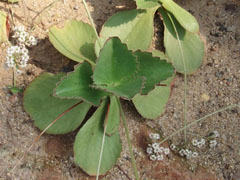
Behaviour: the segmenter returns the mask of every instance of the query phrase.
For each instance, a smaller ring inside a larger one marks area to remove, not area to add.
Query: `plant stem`
[[[118,98],[118,102],[121,114],[121,119],[122,119],[126,134],[127,138],[128,145],[130,153],[132,163],[134,171],[135,177],[136,180],[139,180],[139,176],[138,171],[137,169],[135,160],[133,152],[132,145],[130,138],[129,131],[127,125],[126,120],[121,104],[119,99]]]
[[[96,180],[100,179],[99,178],[100,169],[101,165],[102,157],[104,146],[106,132],[108,119],[109,109],[109,104],[108,107],[107,113],[105,119],[106,125],[105,123],[104,129],[102,141],[100,153],[100,156],[98,166],[96,178]]]
[[[186,127],[187,123],[187,76],[185,71],[184,76],[184,127]],[[187,133],[185,129],[184,131],[184,138],[185,144],[187,141]]]
[[[181,53],[181,57],[183,65],[184,71],[184,106],[183,115],[184,123],[184,127],[186,127],[187,123],[187,80],[186,67],[183,51],[180,39],[175,25],[173,20],[171,16],[167,11],[166,13],[168,16],[174,28],[175,34],[176,32],[176,38],[177,36],[179,46]],[[187,134],[185,129],[184,131],[184,140],[186,144],[187,142]]]
[[[240,104],[234,104],[218,110],[207,115],[199,119],[194,121],[195,122],[192,122],[180,129],[176,131],[169,136],[162,140],[159,144],[162,144],[163,143],[175,135],[176,135],[182,131],[185,130],[191,126],[199,122],[204,120],[209,117],[220,112],[230,109],[237,107],[240,107]]]
[[[16,73],[15,68],[11,68],[13,69],[13,87],[17,86],[16,85]]]
[[[86,11],[91,24],[94,30],[95,34],[96,35],[99,46],[101,49],[103,47],[97,32],[95,26],[95,25],[92,18],[87,6],[86,2],[87,1],[83,0],[84,7]]]

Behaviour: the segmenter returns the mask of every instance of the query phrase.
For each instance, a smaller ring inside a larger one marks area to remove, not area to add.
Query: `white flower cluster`
[[[218,138],[220,136],[218,132],[219,131],[213,131],[211,134],[211,136],[213,139],[212,138],[209,142],[209,147],[211,148],[215,148],[217,146],[217,142],[214,138]]]
[[[18,45],[22,46],[26,46],[24,45],[31,47],[29,46],[33,46],[37,44],[37,39],[33,36],[28,34],[30,33],[26,32],[23,26],[18,26],[13,29],[14,33],[12,37],[15,39],[16,39]]]
[[[16,41],[17,45],[16,46],[12,46],[7,49],[6,64],[8,67],[17,69],[26,67],[27,63],[29,59],[28,51],[26,47],[27,46],[33,46],[37,44],[37,41],[35,37],[26,32],[23,26],[18,26],[13,29],[14,33],[12,37],[17,40]]]
[[[212,148],[216,147],[217,143],[217,141],[215,140],[210,140],[209,143],[210,148]]]
[[[205,144],[206,143],[205,139],[201,138],[200,140],[193,139],[192,141],[192,145],[195,146],[199,147],[197,148],[202,148]]]
[[[18,46],[12,46],[7,49],[6,63],[8,67],[16,67],[18,69],[19,67],[23,68],[26,67],[27,63],[29,58],[28,51],[25,47],[22,47],[22,48]]]
[[[170,149],[169,148],[165,148],[161,146],[160,145],[160,144],[156,142],[152,142],[154,143],[148,144],[147,150],[146,150],[148,155],[149,155],[150,160],[155,161],[160,161],[164,159],[164,155],[168,155],[170,153]],[[160,135],[156,133],[150,133],[149,136],[151,140],[158,140],[160,139]]]
[[[188,159],[194,158],[198,157],[198,153],[196,152],[194,152],[188,149],[181,149],[179,152],[180,156],[184,157],[182,156],[184,156]]]
[[[171,150],[178,152],[180,156],[185,157],[188,159],[194,158],[198,157],[198,152],[192,151],[188,149],[180,149],[173,144],[171,144],[170,147]]]

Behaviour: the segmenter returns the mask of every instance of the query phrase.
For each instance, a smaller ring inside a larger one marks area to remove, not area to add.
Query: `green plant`
[[[120,12],[112,16],[104,25],[99,36],[96,31],[90,15],[86,7],[92,26],[80,21],[67,21],[62,29],[54,26],[49,30],[49,39],[56,49],[69,58],[79,63],[73,72],[66,74],[61,73],[56,75],[45,73],[36,78],[27,88],[24,94],[24,108],[34,120],[34,125],[50,134],[63,134],[76,130],[83,122],[87,113],[92,106],[97,107],[94,113],[80,129],[76,137],[74,145],[75,161],[84,171],[91,175],[105,174],[115,163],[121,152],[121,142],[118,131],[121,116],[127,135],[131,157],[135,172],[136,179],[139,179],[132,151],[132,147],[124,114],[120,103],[119,98],[132,100],[139,113],[144,117],[153,119],[161,115],[170,95],[170,86],[174,73],[173,65],[177,72],[184,73],[186,83],[186,75],[195,71],[201,65],[203,54],[203,43],[198,34],[198,24],[193,16],[181,8],[171,0],[152,1],[140,0],[136,3],[139,9]],[[162,15],[165,27],[164,42],[166,54],[159,51],[147,52],[151,44],[153,35],[153,19],[157,9]],[[64,114],[59,119],[59,114]]]

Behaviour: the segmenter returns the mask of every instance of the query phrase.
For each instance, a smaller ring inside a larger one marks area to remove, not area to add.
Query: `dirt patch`
[[[200,136],[204,137],[216,129],[219,133],[218,144],[213,150],[206,146],[199,150],[199,159],[192,161],[187,161],[177,155],[171,153],[166,161],[160,163],[153,162],[148,159],[145,151],[147,134],[155,129],[165,137],[183,126],[183,79],[182,75],[177,75],[170,100],[165,113],[159,118],[155,120],[146,120],[141,118],[129,102],[124,102],[124,108],[134,144],[134,150],[142,179],[165,179],[202,179],[223,179],[228,180],[240,178],[240,153],[239,149],[240,139],[240,114],[239,109],[233,109],[213,116],[189,129],[188,140],[190,148],[191,139]],[[196,17],[200,25],[200,33],[206,40],[206,50],[204,63],[196,73],[188,77],[188,123],[227,105],[240,103],[240,55],[239,51],[240,47],[240,1],[236,0],[221,0],[217,1],[209,0],[194,1],[186,0],[179,0],[178,2]],[[40,132],[34,127],[33,122],[23,110],[22,101],[22,95],[12,95],[6,87],[12,83],[12,72],[4,67],[7,45],[2,44],[0,51],[0,160],[1,179],[27,179],[31,180],[56,179],[78,179],[83,180],[96,178],[87,176],[80,168],[75,166],[73,160],[72,144],[74,140],[74,133],[66,136],[56,136],[44,135],[28,155],[12,173],[6,174],[16,163],[30,145],[32,141]],[[39,40],[38,45],[30,49],[30,63],[17,80],[18,86],[25,88],[34,78],[43,72],[50,72],[69,71],[73,67],[69,59],[58,53],[48,40],[47,33],[49,28],[55,24],[61,24],[68,19],[75,19],[89,22],[81,1],[68,0],[64,5],[62,1],[40,0],[28,0],[26,6],[21,3],[13,6],[15,24],[22,24],[29,29],[33,27],[33,33]],[[88,3],[98,30],[106,20],[115,12],[136,7],[134,2],[129,0],[109,0],[105,1],[89,0]],[[123,145],[123,151],[117,165],[101,179],[112,180],[119,179],[124,180],[134,179],[123,127],[119,127]],[[156,18],[157,27],[154,47],[161,48],[162,39],[157,37],[163,33],[162,25]],[[183,134],[171,138],[171,142],[177,145],[183,145]],[[7,11],[10,7],[1,2],[0,9]]]

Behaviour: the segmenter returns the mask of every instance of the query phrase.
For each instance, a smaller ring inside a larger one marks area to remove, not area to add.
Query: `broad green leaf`
[[[138,65],[136,57],[133,55],[132,51],[128,50],[127,46],[121,42],[118,38],[113,38],[108,40],[101,51],[94,71],[93,78],[94,83],[96,87],[113,93],[124,98],[131,99],[133,96],[141,91],[143,82],[142,77],[137,76]]]
[[[164,10],[160,8],[160,11],[163,17],[165,29],[164,32],[164,43],[167,55],[173,64],[173,65],[177,71],[177,72],[184,73],[185,69],[187,74],[190,74],[194,72],[199,68],[202,63],[203,58],[204,54],[204,44],[199,35],[185,30],[176,20],[172,15],[168,13]]]
[[[65,77],[62,80],[57,86],[55,90],[55,95],[60,98],[66,98],[81,99],[97,106],[99,105],[102,98],[107,95],[107,93],[98,89],[95,89],[91,87],[93,83],[91,75],[92,76],[93,74],[92,69],[89,63],[85,62],[83,62],[83,63],[76,66],[74,72],[71,72]]]
[[[107,101],[105,100],[92,116],[80,130],[77,135],[74,144],[75,163],[81,167],[87,174],[92,175],[97,175],[97,169],[100,156],[102,141],[104,131],[104,127],[103,125],[105,120],[107,109]],[[122,149],[121,144],[121,139],[117,131],[114,135],[110,136],[105,136],[104,148],[103,151],[100,171],[100,175],[104,174],[114,166],[117,160],[120,156],[121,150]]]
[[[156,86],[155,89],[150,92],[146,95],[143,95],[137,94],[132,100],[137,110],[144,118],[153,119],[157,118],[158,117],[165,111],[165,107],[167,103],[170,96],[171,89],[170,84],[172,80],[172,78],[170,78],[165,81],[164,81],[160,84],[167,85],[165,86]]]
[[[143,51],[147,50],[151,44],[154,31],[153,19],[157,8],[151,8],[153,9],[143,10],[135,10],[137,9],[132,10],[124,11],[117,13],[108,19],[103,26],[100,35],[102,43],[103,42],[104,42],[111,37],[119,37],[123,43],[126,43],[129,49],[134,51],[139,49]],[[98,56],[100,49],[97,42],[95,46],[96,53]]]
[[[7,29],[6,25],[7,21],[7,14],[5,12],[1,11],[0,12],[0,43],[8,40],[7,33]]]
[[[111,96],[110,99],[110,104],[106,120],[105,121],[105,125],[107,124],[106,134],[110,136],[117,132],[118,130],[119,125],[120,121],[120,111],[116,96]]]
[[[67,57],[73,60],[78,62],[82,62],[86,60],[90,63],[95,62],[96,58],[95,52],[94,49],[94,44],[96,40],[97,39],[93,29],[90,25],[80,21],[72,20],[67,20],[63,28],[59,28],[56,26],[51,27],[49,31],[49,38],[54,47],[60,52]]]
[[[174,69],[172,65],[164,60],[162,60],[158,57],[153,57],[151,53],[138,51],[134,53],[137,56],[138,60],[140,63],[140,69],[138,73],[140,77],[141,76],[142,76],[146,78],[146,81],[144,85],[145,86],[142,90],[142,93],[140,94],[146,94],[150,91],[154,89],[155,85],[168,78],[172,76],[174,72]]]
[[[160,6],[160,2],[159,4],[158,0],[135,0],[137,5],[137,8],[140,9],[146,9],[155,7],[159,7]]]
[[[24,108],[34,121],[34,125],[38,127],[40,130],[44,130],[47,126],[61,114],[71,107],[79,102],[79,100],[75,100],[61,99],[54,97],[52,94],[57,82],[65,75],[63,74],[54,75],[49,73],[44,73],[35,79],[27,88],[24,93],[24,100],[23,102]],[[64,134],[75,130],[81,123],[85,117],[91,105],[87,103],[83,102],[71,110],[54,123],[47,131],[47,133],[54,134]]]
[[[194,33],[198,33],[199,31],[199,26],[197,21],[194,16],[193,16],[187,11],[181,7],[172,0],[159,0],[162,2],[162,6],[167,10],[173,14],[177,20],[181,25],[184,28],[188,31]]]

